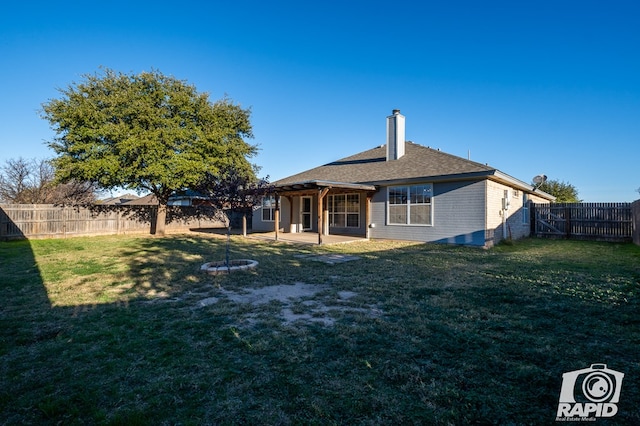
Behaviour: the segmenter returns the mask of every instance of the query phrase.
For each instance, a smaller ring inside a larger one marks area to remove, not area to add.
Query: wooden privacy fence
[[[63,238],[72,236],[146,233],[150,232],[157,206],[105,206],[83,207],[61,206],[42,204],[5,204],[0,206],[0,240],[28,238]],[[167,232],[201,228],[216,228],[226,226],[224,214],[212,207],[200,206],[168,206],[166,228]]]
[[[554,203],[550,204],[531,204],[531,234],[540,237],[612,241],[631,241],[634,228],[634,221],[632,212],[631,203]]]
[[[640,200],[637,200],[631,204],[631,207],[634,225],[632,235],[633,243],[640,246]]]

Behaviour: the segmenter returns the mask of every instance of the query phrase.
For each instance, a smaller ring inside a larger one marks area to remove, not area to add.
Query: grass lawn
[[[629,244],[536,240],[526,240],[488,250],[401,242],[377,241],[335,246],[308,247],[233,238],[231,258],[258,260],[258,269],[216,277],[199,272],[202,263],[224,259],[226,240],[195,233],[162,238],[121,236],[8,242],[0,243],[0,424],[453,424],[554,424],[563,373],[602,363],[625,374],[616,416],[598,423],[640,425],[640,248]],[[319,254],[346,254],[358,259],[329,265],[312,257]],[[302,291],[290,300],[289,289]]]

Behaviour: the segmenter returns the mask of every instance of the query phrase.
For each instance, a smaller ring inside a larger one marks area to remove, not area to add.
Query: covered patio
[[[305,181],[276,185],[272,190],[275,200],[274,218],[273,240],[290,240],[296,242],[323,244],[330,244],[367,239],[369,235],[371,197],[378,189],[373,185],[315,180]],[[281,207],[281,197],[286,199],[288,210],[286,215],[288,219],[283,227],[284,232],[280,231]],[[347,194],[353,197],[352,204],[356,210],[348,210]],[[335,211],[339,208],[343,209],[340,214]],[[343,197],[338,202],[336,197]],[[337,218],[342,219],[339,224]]]

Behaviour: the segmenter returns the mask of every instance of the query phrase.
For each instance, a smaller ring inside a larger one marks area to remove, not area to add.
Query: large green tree
[[[206,176],[215,176],[232,168],[243,174],[252,175],[254,168],[248,159],[257,153],[257,147],[244,140],[253,137],[249,111],[225,98],[212,103],[206,93],[199,93],[194,86],[156,71],[128,75],[104,68],[100,73],[84,75],[82,81],[60,90],[62,98],[50,100],[43,105],[43,117],[48,120],[56,133],[56,138],[48,144],[58,156],[53,160],[57,179],[62,182],[73,180],[91,182],[104,189],[123,188],[149,192],[155,195],[159,203],[155,233],[164,234],[167,202],[174,191],[197,187]]]
[[[532,183],[534,185],[540,190],[552,195],[556,197],[555,202],[560,203],[576,203],[581,201],[578,197],[578,190],[572,185],[568,183],[555,180],[548,180],[538,186],[537,185]]]

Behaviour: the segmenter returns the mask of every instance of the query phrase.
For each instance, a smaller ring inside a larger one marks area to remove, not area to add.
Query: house
[[[529,202],[542,203],[553,201],[554,197],[491,166],[475,162],[434,149],[405,141],[405,118],[397,109],[387,119],[387,144],[273,182],[272,193],[264,197],[261,205],[253,215],[252,231],[301,232],[313,232],[318,234],[318,243],[322,243],[323,236],[332,234],[349,235],[372,238],[435,242],[489,247],[503,239],[527,237],[530,231]]]
[[[126,194],[114,197],[111,197],[98,201],[97,204],[106,205],[119,205],[130,202],[136,200],[140,198],[139,196],[128,193]]]
[[[183,191],[176,191],[168,200],[168,206],[206,206],[211,204],[207,197],[197,192],[190,190],[185,190]],[[121,203],[120,204],[129,206],[140,205],[158,205],[158,201],[155,195],[151,194],[147,194],[147,195]]]
[[[156,197],[152,194],[148,194],[146,195],[138,198],[121,204],[128,206],[141,206],[158,205],[158,202]]]

